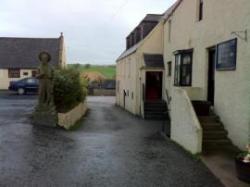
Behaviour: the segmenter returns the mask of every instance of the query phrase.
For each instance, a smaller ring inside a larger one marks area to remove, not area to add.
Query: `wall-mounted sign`
[[[221,43],[217,45],[217,51],[216,68],[218,70],[224,71],[227,70],[236,70],[237,52],[237,39],[235,39]]]

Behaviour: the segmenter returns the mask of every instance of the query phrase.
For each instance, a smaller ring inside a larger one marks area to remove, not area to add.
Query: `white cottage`
[[[171,121],[171,138],[193,153],[197,153],[211,148],[226,146],[230,143],[229,139],[237,146],[243,149],[249,143],[250,127],[250,46],[249,38],[250,28],[250,0],[178,0],[179,4],[175,11],[170,15],[166,15],[164,27],[164,57],[165,67],[171,67],[171,71],[165,77],[165,87],[170,96],[169,98],[165,97],[169,102]]]
[[[145,118],[146,119],[151,119],[162,120],[166,118],[167,106],[165,101],[163,100],[165,92],[164,88],[165,76],[165,70],[163,57],[164,41],[163,35],[164,23],[164,15],[169,14],[173,11],[177,4],[175,4],[167,10],[165,14],[158,15],[148,14],[127,38],[127,49],[120,56],[117,60],[117,84],[116,103],[127,110],[134,114]]]
[[[65,49],[64,38],[62,34],[57,38],[22,38],[4,37],[0,37],[0,90],[3,89],[3,90],[8,89],[10,81],[14,81],[29,77],[35,77],[37,73],[37,68],[39,65],[38,54],[42,51],[46,51],[50,53],[52,58],[50,63],[56,67],[62,67],[66,66],[66,54]]]
[[[171,121],[171,138],[192,153],[198,153],[211,150],[234,145],[242,149],[250,142],[250,36],[250,0],[178,0],[161,18],[145,38],[132,47],[126,50],[117,61],[117,104],[123,107],[132,113],[146,117],[145,113],[147,104],[155,103],[154,108],[160,108],[159,101],[167,104]],[[153,112],[155,113],[164,112],[167,108]],[[165,66],[159,65],[162,60]],[[150,67],[146,66],[150,60]],[[160,81],[163,81],[160,89]]]

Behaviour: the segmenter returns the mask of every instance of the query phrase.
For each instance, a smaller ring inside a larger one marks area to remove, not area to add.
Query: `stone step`
[[[146,101],[144,104],[144,118],[147,120],[164,120],[168,119],[168,113],[167,115],[168,110],[167,109],[167,105],[165,101],[160,100],[158,101]]]
[[[167,111],[159,111],[153,110],[155,111],[145,111],[144,114],[147,115],[147,114],[152,115],[167,115],[168,114]]]
[[[167,103],[163,100],[158,100],[156,101],[146,101],[143,103],[148,104],[165,104]]]
[[[144,106],[144,110],[167,110],[167,107],[165,106],[160,106],[162,107],[156,106]]]
[[[144,103],[144,107],[165,107],[168,105],[165,103]]]
[[[144,118],[147,120],[167,120],[168,118],[168,116],[167,115],[163,115],[149,114],[145,114]]]
[[[162,118],[158,117],[145,117],[144,119],[148,121],[152,121],[150,120],[155,121],[167,121],[168,119],[169,118],[165,118],[161,117]]]
[[[218,116],[214,115],[209,115],[211,116],[199,116],[198,118],[201,124],[202,123],[208,123],[219,122],[220,120]]]
[[[165,106],[144,106],[145,111],[147,109],[167,109],[167,107]]]
[[[214,140],[223,139],[227,139],[227,135],[228,135],[227,131],[223,130],[219,130],[221,131],[203,131],[203,139],[206,140]]]
[[[241,151],[232,145],[228,144],[230,145],[218,146],[203,146],[202,150],[202,154],[207,155],[205,154],[212,155],[210,154],[224,153],[224,154],[226,153],[230,155],[239,155],[237,154],[241,153]]]
[[[198,116],[208,116],[210,115],[210,111],[211,103],[206,101],[192,101],[193,106],[195,111]]]
[[[201,125],[204,131],[208,131],[219,130],[217,131],[221,130],[224,130],[224,128],[222,124],[217,122],[215,123],[202,123]]]
[[[227,146],[232,145],[231,141],[228,139],[223,139],[213,140],[209,140],[203,139],[203,146],[206,147],[215,147],[219,146],[219,147],[223,146]]]
[[[145,110],[143,111],[148,112],[167,112],[168,111],[167,108],[145,108]]]
[[[203,140],[202,149],[203,153],[211,153],[216,151],[227,150],[232,149],[233,147],[233,146],[230,140],[228,139],[222,139],[218,140]]]

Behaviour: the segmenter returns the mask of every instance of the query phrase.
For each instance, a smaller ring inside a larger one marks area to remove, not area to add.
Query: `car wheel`
[[[25,90],[23,88],[19,88],[18,91],[19,96],[20,95],[24,95],[25,94]]]

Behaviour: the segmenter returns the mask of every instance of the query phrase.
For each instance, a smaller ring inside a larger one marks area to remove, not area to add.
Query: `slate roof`
[[[157,22],[161,19],[163,15],[161,14],[147,14],[143,20],[142,21],[142,22],[146,21],[153,22]]]
[[[144,54],[144,59],[145,67],[154,68],[164,68],[164,62],[163,55],[159,54]]]
[[[161,19],[168,20],[168,19],[178,7],[181,3],[184,0],[177,0],[173,5],[164,12],[165,13],[161,15],[159,14],[147,14],[146,17],[140,22],[147,21],[155,21],[159,22]],[[143,40],[131,48],[127,50],[126,50],[120,55],[116,61],[118,61],[130,55],[131,54],[135,53],[140,46]]]
[[[166,10],[164,14],[163,19],[167,20],[173,13],[178,7],[181,3],[183,0],[177,0],[170,8]]]
[[[131,54],[135,53],[141,44],[141,42],[140,42],[136,44],[132,47],[125,51],[120,55],[116,61],[118,61],[126,57]]]
[[[160,20],[161,18],[162,20],[163,14],[147,14],[144,18],[140,23],[139,25],[143,22],[147,21],[150,22],[159,22]],[[126,50],[120,55],[116,61],[118,61],[128,56],[129,55],[134,53],[139,47],[142,42],[140,42],[136,44],[132,47],[127,50]],[[134,32],[133,30],[132,33]]]
[[[59,61],[60,42],[60,38],[14,38],[0,37],[0,68],[3,69],[13,68],[28,69],[32,69],[37,68],[39,64],[38,55],[41,51],[46,51],[50,53],[52,57],[51,61],[50,63],[55,66],[58,65]]]

